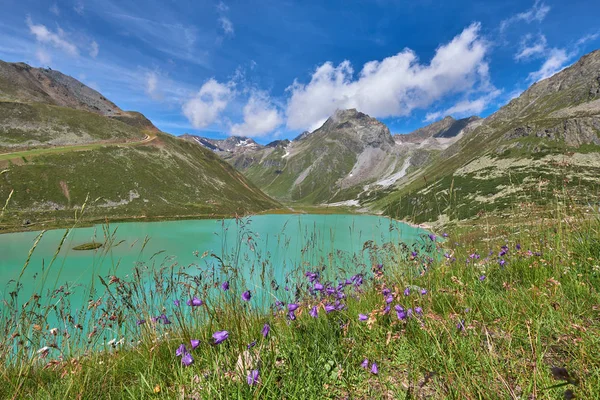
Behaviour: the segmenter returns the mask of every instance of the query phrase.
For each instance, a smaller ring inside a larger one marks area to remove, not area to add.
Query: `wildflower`
[[[406,317],[409,318],[412,316],[413,312],[413,311],[410,307],[406,312]]]
[[[379,371],[378,368],[377,364],[375,363],[373,363],[371,369],[371,373],[377,375]]]
[[[388,304],[392,303],[394,299],[393,295],[390,294],[385,300],[387,304]]]
[[[294,303],[290,303],[292,304],[288,304],[288,309],[291,313],[292,312],[298,309],[299,305]]]
[[[294,320],[296,319],[296,316],[294,312],[293,311],[289,311],[288,314],[288,318],[293,321]]]
[[[421,307],[416,307],[415,309],[415,313],[418,315],[422,315],[423,313],[423,311]]]
[[[499,265],[503,267],[504,265],[505,267],[506,261],[504,259],[500,259],[499,261]]]
[[[361,365],[361,367],[366,369],[367,367],[368,369],[369,361],[367,358],[365,358],[360,365]]]
[[[183,356],[181,361],[183,365],[187,366],[191,365],[194,361],[194,360],[190,353],[186,352],[183,355]]]
[[[192,349],[196,349],[200,344],[200,340],[195,339],[191,339],[190,341]]]
[[[479,277],[479,281],[484,281],[486,279],[486,275],[482,275]]]
[[[359,319],[360,321],[364,321],[368,320],[368,316],[364,314],[359,314]]]
[[[259,370],[257,369],[250,371],[249,375],[247,377],[247,381],[248,385],[252,386],[258,383],[259,375]]]
[[[264,338],[268,338],[267,337],[270,331],[270,325],[266,323],[265,323],[263,327],[261,332]]]
[[[181,356],[185,353],[187,352],[186,348],[183,343],[176,349],[176,356],[180,357]]]
[[[308,272],[305,273],[305,276],[308,277],[310,283],[312,283],[318,278],[318,274],[313,272],[308,271]]]
[[[195,307],[200,306],[203,304],[203,301],[200,299],[196,297],[195,297],[192,299],[187,301],[186,304],[189,306]]]
[[[398,304],[394,306],[394,307],[397,312],[404,311],[404,308],[400,305]]]
[[[336,291],[333,287],[329,286],[325,290],[328,295],[333,295]]]
[[[174,305],[177,307],[181,306],[180,305],[180,301],[178,299],[174,299],[176,300],[173,300]]]
[[[171,322],[165,314],[162,314],[156,319],[161,320],[164,325],[168,325],[172,323]]]
[[[406,288],[405,288],[404,292],[404,296],[409,296],[410,294],[410,288],[408,287]]]
[[[249,350],[250,349],[256,345],[256,341],[255,341],[251,342],[251,343],[247,345],[247,349]]]
[[[251,298],[251,292],[248,290],[242,294],[242,300],[247,301],[249,301]],[[287,286],[286,289],[287,291]]]
[[[352,281],[350,279],[346,279],[345,281],[345,285],[347,286],[352,284]]]
[[[429,237],[431,241],[436,241],[437,238],[436,235],[432,234],[429,234]]]
[[[314,290],[320,291],[324,289],[324,287],[321,283],[317,282],[314,286]]]
[[[390,310],[390,306],[388,305],[384,308],[383,312],[384,314],[388,314]]]
[[[377,264],[376,267],[379,271],[380,270],[383,268],[383,264]]]
[[[228,281],[226,281],[222,283],[221,287],[223,291],[228,291],[230,286]]]
[[[429,292],[425,289],[421,289],[420,293],[421,295],[425,295]]]
[[[397,311],[397,316],[399,320],[403,320],[407,318],[407,313],[404,311]]]
[[[391,290],[387,288],[383,289],[382,292],[383,296],[388,296],[391,292]]]
[[[336,310],[340,311],[344,309],[345,307],[345,305],[339,302],[341,301],[337,300],[336,301],[334,304]]]
[[[146,320],[144,319],[139,319],[141,320],[137,320],[136,325],[138,326],[142,325],[146,323]]]
[[[516,247],[516,250],[521,250],[521,246],[518,242],[515,247]]]
[[[446,238],[449,236],[448,234],[444,232],[442,235],[445,239]]]
[[[329,313],[335,310],[335,306],[328,304],[327,305],[326,304],[324,308],[327,314],[328,313]]]
[[[228,333],[227,331],[217,331],[211,336],[213,337],[215,341],[214,344],[216,345],[221,343],[227,339],[229,334]]]
[[[462,320],[457,324],[457,329],[460,331],[464,331],[465,329],[464,322],[466,321]]]
[[[317,306],[315,306],[310,310],[309,314],[314,318],[317,318],[318,317],[318,313]]]
[[[417,257],[418,253],[416,251],[412,251],[411,254],[412,257],[415,258]]]

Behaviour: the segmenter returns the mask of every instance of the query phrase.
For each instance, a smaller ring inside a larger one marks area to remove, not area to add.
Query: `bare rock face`
[[[376,119],[354,109],[338,110],[324,123],[322,127],[313,132],[311,136],[331,136],[336,139],[341,140],[345,140],[349,146],[353,146],[362,150],[366,147],[383,148],[394,145],[394,141],[387,127],[382,123]]]
[[[75,79],[58,71],[47,68],[35,68],[23,63],[9,63],[0,61],[0,99],[8,101],[38,102],[93,112],[105,116],[116,116],[125,113],[119,107],[95,90]]]

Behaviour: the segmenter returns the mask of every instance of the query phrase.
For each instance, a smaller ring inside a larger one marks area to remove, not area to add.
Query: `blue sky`
[[[139,0],[71,0],[55,1],[4,0],[0,20],[0,59],[56,69],[68,74],[97,89],[123,109],[141,111],[161,129],[174,134],[193,133],[211,137],[225,137],[232,134],[250,136],[263,143],[280,138],[292,138],[304,130],[316,129],[336,108],[357,108],[385,122],[393,133],[406,133],[444,116],[489,115],[534,82],[544,78],[575,62],[582,55],[600,47],[600,2],[591,0],[551,1],[461,1],[443,2],[424,0],[247,1]]]

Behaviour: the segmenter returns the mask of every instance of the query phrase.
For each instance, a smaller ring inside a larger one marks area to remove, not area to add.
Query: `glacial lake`
[[[19,298],[23,301],[34,293],[47,297],[53,289],[64,286],[72,293],[70,306],[80,309],[92,282],[99,291],[105,290],[99,284],[98,276],[128,278],[136,266],[150,272],[163,268],[167,271],[183,267],[192,275],[197,271],[205,272],[204,282],[216,288],[224,278],[220,269],[221,261],[238,268],[244,286],[255,294],[253,301],[262,302],[272,301],[274,287],[291,287],[304,271],[320,267],[324,276],[333,279],[361,269],[369,272],[373,264],[387,261],[373,255],[383,253],[368,251],[375,246],[404,243],[417,247],[419,242],[425,242],[427,231],[388,218],[369,215],[330,215],[288,214],[254,216],[238,220],[191,220],[158,222],[122,223],[72,229],[65,238],[66,229],[51,230],[44,233],[32,253],[27,268],[23,268],[40,232],[13,233],[0,235],[1,298],[7,299],[21,273]],[[94,241],[104,244],[108,237],[112,245],[97,250],[75,251],[72,247]],[[58,246],[64,237],[63,246],[53,262]]]

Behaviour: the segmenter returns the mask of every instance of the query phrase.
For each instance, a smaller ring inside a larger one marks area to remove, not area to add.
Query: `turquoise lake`
[[[237,220],[196,220],[132,223],[123,223],[74,229],[70,231],[58,256],[50,268],[50,263],[66,231],[62,229],[45,232],[33,252],[29,264],[20,279],[22,286],[19,298],[26,299],[33,293],[42,293],[65,284],[83,294],[97,276],[128,277],[135,266],[145,266],[149,271],[164,266],[186,267],[190,270],[213,271],[211,284],[218,285],[220,271],[217,256],[240,270],[246,287],[264,298],[272,288],[265,288],[265,282],[275,282],[282,286],[289,284],[303,271],[319,266],[332,277],[353,271],[362,263],[366,271],[374,261],[364,249],[365,243],[380,246],[386,243],[417,243],[427,231],[388,218],[366,215],[320,215],[294,214],[290,215],[263,215]],[[23,270],[28,254],[40,232],[0,234],[0,264],[2,297],[6,298],[14,288],[14,281]],[[74,246],[93,241],[104,243],[107,231],[112,238],[112,247],[95,251],[74,251]],[[70,300],[77,305],[77,295]]]

